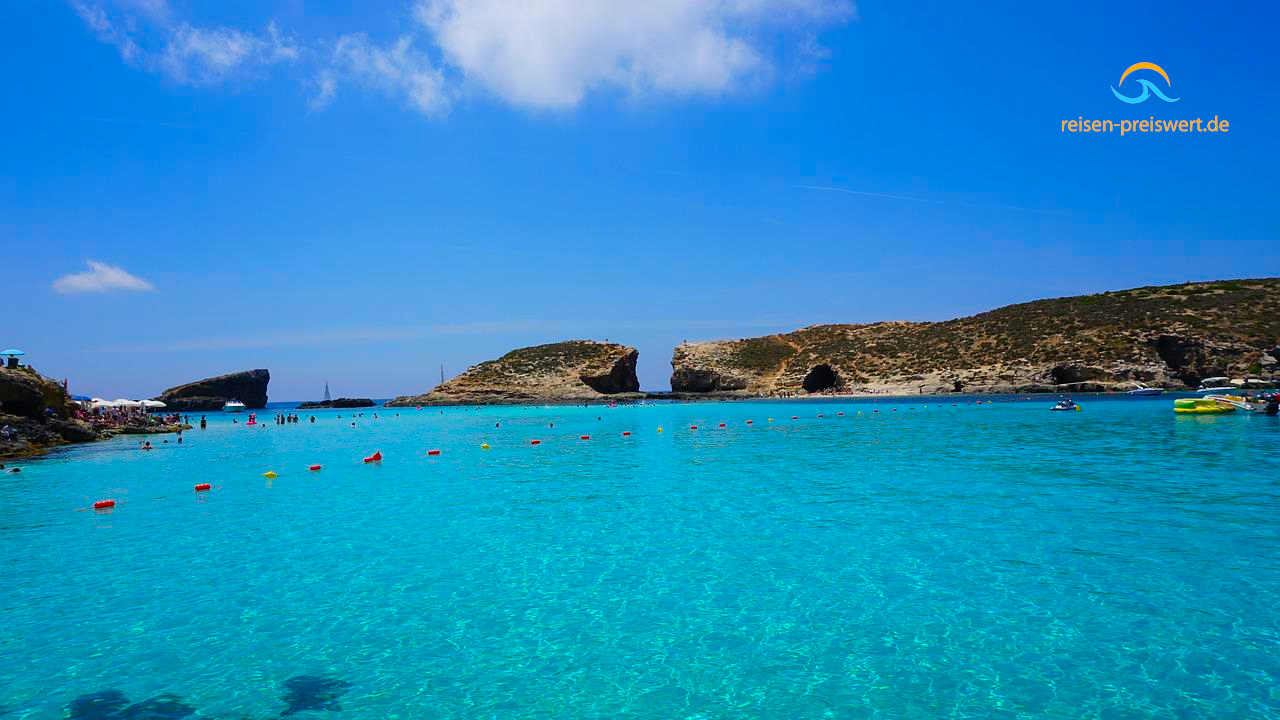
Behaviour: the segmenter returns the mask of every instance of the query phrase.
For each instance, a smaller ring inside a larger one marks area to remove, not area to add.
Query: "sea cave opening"
[[[842,384],[837,373],[828,364],[821,364],[812,368],[802,381],[802,386],[808,393],[816,393],[831,389],[839,388]]]

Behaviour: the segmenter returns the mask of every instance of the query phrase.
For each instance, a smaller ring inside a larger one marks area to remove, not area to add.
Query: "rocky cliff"
[[[70,442],[81,442],[97,439],[98,434],[91,426],[72,417],[74,406],[62,384],[40,375],[27,366],[14,369],[0,368],[0,430],[7,429],[0,437],[0,457],[23,455]]]
[[[943,322],[899,322],[814,326],[788,333],[746,339],[682,344],[673,351],[672,391],[701,393],[722,392],[756,395],[801,394],[833,391],[905,394],[953,392],[1029,392],[1064,390],[1093,391],[1130,389],[1135,381],[1172,388],[1194,387],[1203,377],[1265,375],[1280,370],[1280,277],[1148,287],[1091,295],[1029,302]]]
[[[262,409],[268,400],[267,390],[271,375],[267,369],[256,369],[212,377],[168,389],[155,398],[165,402],[169,409],[191,411],[207,411],[220,410],[228,400],[237,399],[251,409]]]
[[[587,340],[574,340],[513,350],[500,358],[478,364],[425,394],[399,397],[386,404],[392,406],[519,403],[597,400],[640,391],[635,369],[638,351],[625,345]]]

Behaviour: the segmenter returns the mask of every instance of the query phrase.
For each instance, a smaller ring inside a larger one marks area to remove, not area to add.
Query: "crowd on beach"
[[[78,408],[73,415],[76,419],[87,422],[98,430],[141,426],[160,425],[190,424],[190,417],[175,413],[161,415],[147,412],[143,409],[119,407],[115,408],[98,408],[90,409]]]

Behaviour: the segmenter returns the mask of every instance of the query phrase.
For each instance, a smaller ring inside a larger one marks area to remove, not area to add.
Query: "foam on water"
[[[352,411],[316,412],[317,423],[250,429],[222,417],[148,453],[128,438],[61,451],[0,479],[0,717],[713,718],[1272,717],[1280,715],[1278,632],[1280,597],[1280,421],[1257,416],[1178,417],[1160,399],[1084,401],[1084,413],[1049,413],[1049,400],[977,405],[967,402],[713,403],[614,408],[377,409],[350,426]],[[84,509],[108,496],[119,502],[109,514]],[[360,461],[380,449],[382,464]]]

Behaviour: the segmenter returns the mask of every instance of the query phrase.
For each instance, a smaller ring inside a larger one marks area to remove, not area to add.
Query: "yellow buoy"
[[[490,449],[490,445],[487,443],[482,443],[481,445],[481,449],[486,450]]]
[[[774,418],[770,417],[766,420],[770,423],[772,423]]]
[[[274,471],[267,471],[261,475],[266,478],[271,479],[278,477],[278,474]]]
[[[662,433],[663,431],[663,430],[662,426],[658,426],[657,431],[658,433]]]

